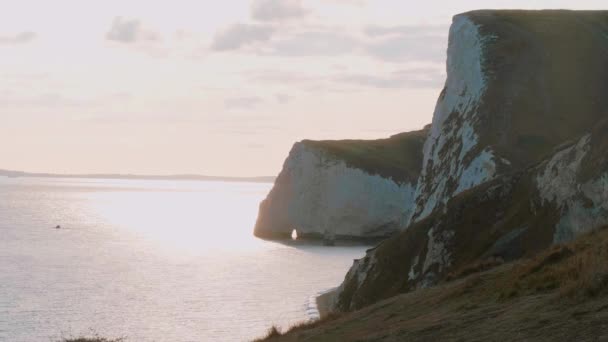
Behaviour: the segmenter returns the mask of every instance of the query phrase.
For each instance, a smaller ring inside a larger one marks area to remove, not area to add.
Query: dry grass
[[[505,262],[501,257],[491,257],[486,259],[485,259],[466,266],[460,269],[450,273],[446,277],[446,281],[450,281],[468,276],[472,274],[483,272],[491,269],[501,265]]]
[[[289,334],[292,334],[301,331],[312,329],[335,320],[342,316],[339,314],[335,313],[331,313],[318,320],[306,321],[293,325],[288,329],[284,332],[281,332],[280,329],[275,326],[272,326],[264,337],[255,340],[252,342],[258,342],[271,341],[276,338]]]
[[[57,342],[123,342],[127,341],[123,338],[111,339],[97,336],[94,336],[90,337],[85,337],[69,338],[65,338]]]
[[[280,329],[275,326],[271,326],[273,327],[269,328],[265,336],[254,340],[253,342],[259,342],[271,340],[271,339],[279,337],[283,335],[280,330]]]
[[[608,258],[608,229],[603,229],[583,236],[569,244],[554,246],[530,258],[500,265],[501,260],[488,259],[471,265],[454,274],[455,281],[446,282],[434,288],[418,290],[382,301],[360,310],[344,314],[341,319],[296,327],[270,340],[288,342],[304,340],[309,341],[437,341],[441,340],[468,341],[520,340],[549,341],[563,340],[592,341],[608,338]]]
[[[501,298],[507,298],[522,294],[535,293],[558,290],[561,296],[571,298],[594,297],[608,289],[608,229],[604,229],[584,235],[570,244],[554,246],[548,250],[530,259],[521,261],[514,266],[513,271],[508,273],[501,294]]]

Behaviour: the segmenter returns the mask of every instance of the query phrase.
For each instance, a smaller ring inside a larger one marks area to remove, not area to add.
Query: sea
[[[0,342],[54,342],[64,338],[98,335],[109,338],[125,337],[126,341],[250,341],[263,335],[273,324],[283,329],[316,316],[315,296],[340,284],[354,259],[362,257],[367,246],[340,246],[330,247],[293,242],[271,242],[255,238],[252,233],[259,205],[273,184],[267,183],[188,181],[44,178],[0,178]]]

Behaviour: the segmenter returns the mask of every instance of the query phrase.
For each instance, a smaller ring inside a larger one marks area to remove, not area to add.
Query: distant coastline
[[[32,173],[21,171],[8,170],[0,169],[0,176],[15,178],[20,177],[60,178],[74,178],[97,179],[113,179],[136,180],[166,180],[189,181],[216,181],[239,182],[273,183],[276,177],[272,176],[246,177],[234,177],[210,176],[189,174],[173,175],[145,175],[123,174],[65,174],[43,173]]]

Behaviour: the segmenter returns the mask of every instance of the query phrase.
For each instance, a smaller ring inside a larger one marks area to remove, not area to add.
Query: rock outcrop
[[[452,198],[447,204],[444,212],[436,212],[411,226],[405,231],[383,242],[377,247],[368,251],[364,258],[356,261],[338,290],[335,309],[346,311],[360,308],[396,294],[434,285],[473,264],[496,259],[508,261],[536,253],[554,244],[570,241],[581,234],[608,224],[608,158],[604,154],[608,145],[608,123],[604,122],[592,133],[583,135],[579,140],[556,151],[554,155],[537,165],[518,172],[499,176],[492,180]]]
[[[605,12],[539,11],[477,11],[455,16],[450,32],[447,60],[447,80],[437,104],[429,137],[424,146],[423,168],[416,192],[416,206],[410,221],[415,222],[444,207],[452,197],[499,175],[519,170],[546,157],[554,147],[587,132],[596,122],[604,117],[608,104],[606,75],[608,77],[607,50],[608,25]]]
[[[608,223],[608,162],[605,153],[608,141],[604,119],[608,117],[608,45],[608,12],[536,11],[476,11],[455,16],[450,32],[447,66],[448,79],[438,101],[429,135],[424,145],[423,167],[415,191],[415,205],[407,222],[408,228],[368,252],[365,258],[355,262],[338,291],[336,309],[353,310],[398,293],[432,285],[472,263],[489,258],[509,260],[540,251],[552,244],[568,241],[580,234]]]
[[[273,188],[261,205],[254,233],[258,237],[274,239],[288,238],[295,228],[299,238],[360,239],[369,240],[385,238],[397,232],[409,216],[414,202],[414,193],[422,162],[422,148],[428,129],[395,135],[388,139],[368,141],[355,140],[335,141],[302,141],[294,145]]]

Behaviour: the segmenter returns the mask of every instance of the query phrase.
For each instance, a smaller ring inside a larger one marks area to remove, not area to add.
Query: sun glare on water
[[[121,181],[107,181],[99,191],[90,194],[91,210],[113,226],[122,228],[124,233],[137,235],[171,252],[196,253],[219,249],[237,252],[260,248],[263,243],[251,234],[257,213],[257,204],[262,189],[271,186],[267,184],[244,183],[239,185],[242,189],[236,196],[233,192],[225,191],[225,187],[235,185],[219,182],[141,182],[142,189],[125,188]]]
[[[77,335],[93,330],[108,336],[127,336],[134,341],[244,341],[263,334],[273,324],[283,327],[308,319],[310,298],[319,292],[339,284],[354,259],[362,256],[365,247],[328,247],[300,244],[285,244],[260,240],[252,235],[259,205],[273,184],[208,182],[75,179],[0,178],[0,230],[0,267],[3,271],[0,276],[0,341],[57,341],[62,331],[70,331]]]

